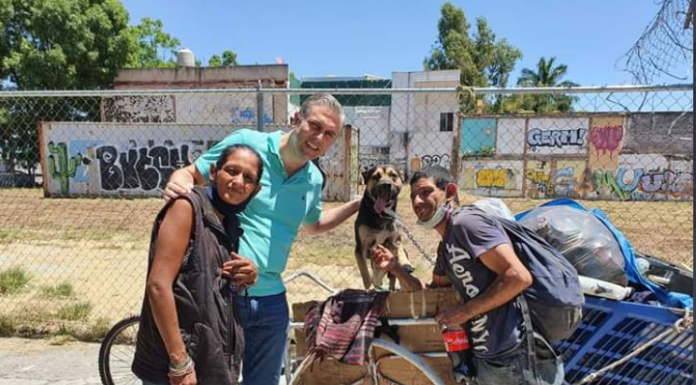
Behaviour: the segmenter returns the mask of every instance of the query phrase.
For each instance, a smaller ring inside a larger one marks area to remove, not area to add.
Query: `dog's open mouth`
[[[385,194],[385,195],[377,197],[377,198],[374,203],[373,207],[374,211],[378,214],[381,214],[391,203],[391,194]]]
[[[387,208],[391,208],[394,204],[398,195],[398,190],[393,186],[389,184],[385,184],[378,186],[376,195],[375,193],[373,208],[374,212],[379,215],[383,213]]]

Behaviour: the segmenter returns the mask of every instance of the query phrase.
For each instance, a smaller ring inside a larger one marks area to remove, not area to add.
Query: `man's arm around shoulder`
[[[193,163],[187,166],[177,170],[172,174],[165,188],[163,195],[164,199],[167,200],[174,199],[182,195],[188,194],[195,184],[204,184],[204,178]]]

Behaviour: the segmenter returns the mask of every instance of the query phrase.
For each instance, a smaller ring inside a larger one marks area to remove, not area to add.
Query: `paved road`
[[[41,340],[14,338],[0,338],[0,385],[101,385],[97,364],[99,348],[99,343],[88,343],[72,342],[59,346],[51,345],[50,340]],[[284,378],[281,378],[281,385],[285,383]]]
[[[14,338],[0,338],[0,385],[101,385],[97,365],[99,345],[73,342],[58,346],[51,345],[48,340],[37,340]]]

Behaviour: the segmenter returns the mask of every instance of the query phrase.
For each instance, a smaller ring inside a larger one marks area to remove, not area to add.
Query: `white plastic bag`
[[[473,205],[481,209],[485,212],[492,215],[513,221],[516,221],[510,210],[507,206],[501,199],[495,198],[487,198],[475,202]]]

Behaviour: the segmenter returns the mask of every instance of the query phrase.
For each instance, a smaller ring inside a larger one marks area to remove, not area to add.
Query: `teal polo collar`
[[[282,174],[285,179],[288,179],[287,172],[283,161],[280,152],[280,142],[282,137],[285,133],[279,130],[268,135],[268,146],[269,154],[272,154],[274,157],[274,161],[272,165],[282,171]],[[302,177],[307,176],[309,172],[310,162],[308,162],[292,176],[294,177]]]

